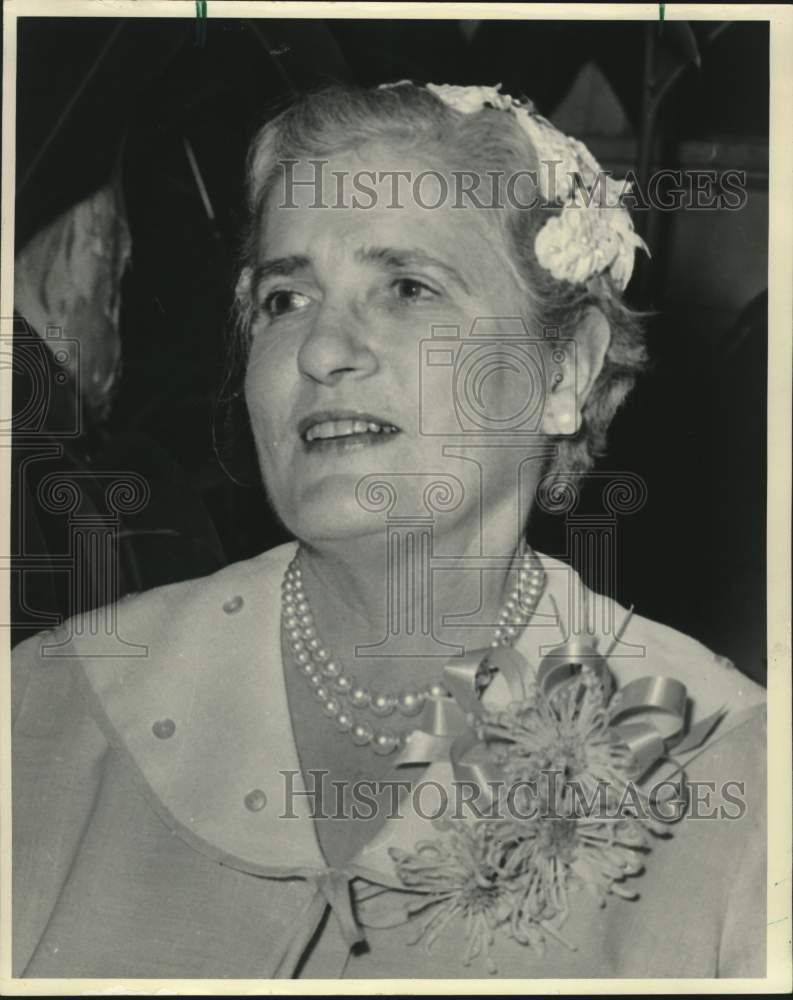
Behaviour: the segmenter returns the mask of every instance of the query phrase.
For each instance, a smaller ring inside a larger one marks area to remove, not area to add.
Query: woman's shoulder
[[[183,625],[195,630],[208,622],[204,613],[218,610],[230,619],[254,604],[260,612],[264,607],[280,610],[280,585],[285,570],[294,553],[295,543],[287,543],[246,560],[235,562],[209,575],[156,588],[136,595],[123,603],[123,616],[139,618],[143,622],[150,621],[170,631],[177,625]]]
[[[58,627],[37,633],[15,647],[11,656],[18,662],[29,660],[34,653],[46,659],[81,656],[135,656],[141,642],[163,631],[174,637],[182,625],[192,632],[209,623],[203,612],[216,607],[228,617],[237,614],[248,604],[278,597],[278,590],[283,573],[294,552],[295,543],[287,543],[249,559],[235,562],[206,576],[189,579],[126,595],[115,602],[68,619]]]
[[[16,720],[24,707],[33,710],[33,702],[56,699],[63,706],[81,707],[81,699],[71,701],[71,691],[89,679],[93,690],[113,691],[131,701],[147,688],[198,673],[210,661],[228,663],[234,653],[247,650],[256,635],[261,653],[277,648],[280,580],[294,550],[292,542],[244,561],[236,562],[210,575],[162,586],[123,598],[117,602],[68,619],[57,628],[38,633],[12,649],[12,719]]]
[[[182,625],[192,631],[210,623],[204,613],[218,610],[230,619],[252,605],[260,611],[265,606],[280,609],[280,584],[287,565],[294,553],[295,543],[287,543],[248,559],[233,563],[209,575],[162,586],[124,598],[116,605],[119,621],[136,622],[145,628],[147,624],[153,629],[162,629],[172,633]]]

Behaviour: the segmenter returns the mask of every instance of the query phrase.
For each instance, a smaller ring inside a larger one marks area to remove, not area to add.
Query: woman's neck
[[[499,612],[510,592],[515,589],[523,544],[512,532],[505,533],[500,546],[485,557],[469,542],[466,547],[448,538],[435,541],[418,525],[408,525],[398,530],[335,544],[303,545],[301,551],[304,585],[322,642],[330,647],[335,655],[365,667],[369,661],[427,661],[490,645]]]

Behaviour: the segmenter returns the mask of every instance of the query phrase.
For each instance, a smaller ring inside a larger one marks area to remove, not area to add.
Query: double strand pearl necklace
[[[358,683],[353,675],[347,673],[318,636],[314,617],[303,584],[299,550],[288,566],[282,585],[282,621],[298,671],[303,675],[326,716],[359,747],[369,746],[377,755],[387,756],[402,747],[403,737],[386,729],[377,731],[366,719],[360,719],[355,711],[367,711],[379,719],[396,712],[404,716],[415,716],[421,711],[427,697],[449,696],[442,684],[434,683],[418,690],[403,690],[397,694],[370,690]],[[543,592],[545,573],[539,560],[530,549],[523,552],[517,587],[511,591],[499,614],[499,623],[494,631],[491,648],[512,645],[531,616]]]

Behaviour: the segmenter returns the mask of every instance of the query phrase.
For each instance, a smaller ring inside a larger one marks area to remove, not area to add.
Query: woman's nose
[[[376,357],[368,343],[362,321],[350,310],[324,307],[319,310],[314,326],[302,344],[298,356],[298,366],[301,373],[316,382],[333,386],[345,375],[367,376],[375,372],[378,366]]]

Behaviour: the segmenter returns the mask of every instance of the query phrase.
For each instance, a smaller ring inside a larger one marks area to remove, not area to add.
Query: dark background
[[[287,537],[267,506],[254,474],[243,430],[224,431],[225,414],[216,405],[224,369],[242,206],[243,159],[252,133],[292,94],[331,80],[370,84],[400,79],[467,84],[502,82],[507,93],[527,93],[550,118],[561,104],[567,117],[592,96],[573,86],[584,65],[592,63],[625,117],[622,127],[603,129],[595,114],[585,139],[606,168],[746,169],[749,201],[739,212],[637,213],[635,219],[654,252],[650,268],[640,263],[628,294],[632,305],[653,311],[648,333],[654,365],[614,423],[611,452],[599,468],[632,470],[646,480],[649,498],[641,510],[619,519],[616,597],[645,615],[692,634],[760,681],[765,677],[765,485],[767,182],[769,80],[767,23],[674,23],[243,20],[181,20],[26,18],[18,22],[16,239],[18,248],[63,211],[107,182],[119,158],[133,251],[122,289],[121,329],[123,372],[107,420],[88,424],[82,439],[63,442],[59,462],[67,467],[138,470],[153,485],[148,509],[126,520],[119,545],[119,594],[198,575],[277,544]],[[47,564],[45,555],[65,551],[65,526],[41,510],[17,463],[14,491],[15,532],[28,533],[15,549],[14,640],[92,602],[90,594],[76,596]],[[531,539],[541,551],[566,556],[565,519],[541,514]],[[208,219],[186,159],[184,137],[192,144],[213,207],[215,220]],[[587,486],[581,510],[601,514],[600,493]],[[665,97],[651,114],[651,99],[668,83]],[[37,568],[24,562],[30,551],[45,559]],[[16,386],[15,409],[25,392]]]

